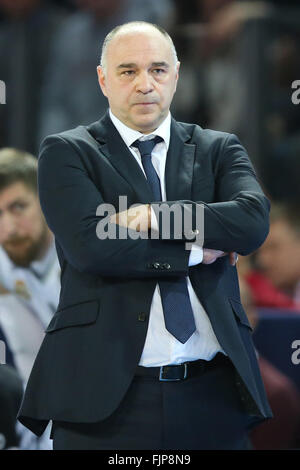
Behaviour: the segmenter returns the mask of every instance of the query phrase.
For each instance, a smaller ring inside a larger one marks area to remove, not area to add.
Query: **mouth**
[[[12,241],[8,241],[4,243],[3,244],[4,247],[11,250],[16,249],[20,248],[18,247],[22,247],[27,244],[28,244],[29,240],[27,238],[25,239],[21,239]]]
[[[139,103],[136,103],[133,105],[138,106],[149,106],[154,105],[157,103],[155,102],[143,102]]]

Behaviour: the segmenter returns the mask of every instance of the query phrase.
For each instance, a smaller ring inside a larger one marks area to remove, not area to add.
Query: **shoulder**
[[[216,130],[210,129],[203,129],[200,125],[174,121],[173,129],[183,136],[188,143],[200,145],[204,148],[202,149],[215,147],[219,149],[224,146],[225,148],[229,144],[235,143],[240,145],[240,142],[237,136],[233,134]]]
[[[97,148],[98,143],[107,141],[109,130],[109,126],[112,125],[108,116],[108,111],[99,120],[87,125],[78,125],[77,127],[46,136],[41,143],[40,148],[40,153],[47,147],[58,144],[63,145],[69,144],[79,151],[83,147],[85,151],[87,146],[94,148]]]
[[[64,143],[75,144],[76,142],[80,143],[80,141],[85,141],[87,134],[87,126],[80,125],[76,127],[62,132],[49,135],[45,137],[41,143],[40,149],[42,149],[49,146],[60,143]]]
[[[9,365],[1,365],[0,370],[0,384],[1,398],[10,398],[10,404],[14,398],[17,393],[21,399],[23,390],[22,382],[21,378],[15,369]]]
[[[94,128],[101,129],[101,121],[98,121],[87,126],[81,125],[71,129],[58,133],[46,136],[41,143],[39,153],[39,160],[46,155],[52,154],[63,156],[67,157],[69,154],[73,156],[72,159],[76,156],[84,159],[91,154],[97,153],[99,149],[99,143],[91,133],[90,129]]]

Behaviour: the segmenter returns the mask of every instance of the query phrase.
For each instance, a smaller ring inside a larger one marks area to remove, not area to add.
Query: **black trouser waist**
[[[140,376],[147,376],[156,378],[161,381],[176,381],[183,380],[196,375],[202,374],[214,368],[218,367],[222,365],[227,365],[231,364],[230,359],[222,353],[218,353],[212,360],[208,361],[200,359],[195,361],[187,362],[181,364],[171,365],[167,365],[159,367],[148,367],[138,366],[136,369],[135,375]]]

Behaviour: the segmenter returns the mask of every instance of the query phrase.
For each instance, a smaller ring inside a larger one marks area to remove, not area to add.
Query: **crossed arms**
[[[105,202],[103,195],[87,171],[85,156],[80,153],[80,148],[66,138],[57,135],[46,138],[41,147],[38,175],[40,203],[48,224],[69,263],[81,272],[93,273],[102,276],[131,277],[141,277],[188,275],[189,251],[185,249],[186,239],[182,234],[182,240],[144,239],[131,239],[99,240],[96,235],[96,226],[100,219],[96,215],[97,207]],[[217,250],[223,254],[236,252],[245,255],[258,248],[267,236],[269,204],[258,183],[251,164],[245,151],[235,136],[228,136],[218,160],[216,176],[218,202],[208,203],[201,201],[168,201],[163,203],[171,206],[175,203],[181,206],[183,211],[188,207],[193,219],[197,204],[204,204],[204,237],[205,261],[210,262],[215,258],[216,253],[207,250]],[[148,265],[158,260],[171,264],[171,269],[162,273],[150,271]],[[146,208],[148,224],[148,206]],[[108,185],[105,191],[110,190]]]

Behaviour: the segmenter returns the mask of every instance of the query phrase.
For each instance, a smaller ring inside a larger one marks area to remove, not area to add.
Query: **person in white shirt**
[[[37,161],[35,157],[29,154],[13,148],[2,148],[0,152],[0,323],[1,330],[4,335],[6,345],[11,353],[13,364],[26,384],[39,348],[44,336],[44,331],[55,311],[58,303],[59,289],[60,269],[54,244],[54,238],[47,225],[40,207],[37,191]]]

